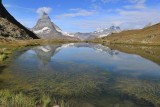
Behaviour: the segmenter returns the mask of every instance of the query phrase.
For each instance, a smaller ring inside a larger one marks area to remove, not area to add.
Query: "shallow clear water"
[[[40,97],[44,93],[50,96],[52,101],[52,99],[57,100],[56,104],[60,105],[59,100],[63,100],[67,106],[74,107],[149,107],[160,106],[160,101],[157,99],[160,99],[160,65],[146,58],[141,57],[140,55],[132,54],[125,53],[118,50],[114,50],[106,46],[96,44],[80,43],[69,43],[71,44],[55,45],[50,45],[34,47],[22,52],[16,52],[13,58],[10,58],[10,64],[5,68],[1,74],[1,82],[0,89],[9,89],[13,91],[27,93],[28,95]],[[51,102],[54,104],[56,102]]]

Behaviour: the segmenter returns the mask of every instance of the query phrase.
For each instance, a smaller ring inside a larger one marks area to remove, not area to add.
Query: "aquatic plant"
[[[58,105],[61,107],[82,107],[80,106],[83,102],[79,102],[79,101],[75,101],[75,99],[82,99],[87,98],[91,95],[97,95],[101,94],[101,92],[104,86],[106,86],[109,74],[107,71],[102,71],[96,72],[98,71],[92,72],[88,71],[84,72],[58,72],[54,71],[50,72],[37,72],[39,78],[34,78],[33,79],[34,75],[30,76],[24,75],[21,72],[21,76],[19,76],[19,73],[13,73],[11,72],[7,69],[5,69],[3,75],[2,79],[4,83],[2,84],[11,84],[7,87],[10,91],[15,92],[22,92],[35,99],[35,100],[34,104],[38,105],[41,107],[53,107],[54,105]],[[17,85],[12,85],[12,84],[16,84]],[[3,85],[0,86],[3,87]],[[47,74],[49,73],[50,75]]]
[[[159,83],[150,81],[137,79],[129,78],[118,78],[115,83],[114,86],[114,87],[116,90],[121,92],[122,93],[128,94],[130,96],[136,97],[138,99],[142,99],[151,103],[155,105],[155,107],[160,107],[160,85]]]

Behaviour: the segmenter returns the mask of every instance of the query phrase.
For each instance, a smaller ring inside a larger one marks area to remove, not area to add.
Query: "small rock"
[[[55,107],[61,107],[58,105],[54,105],[56,106],[52,106]]]

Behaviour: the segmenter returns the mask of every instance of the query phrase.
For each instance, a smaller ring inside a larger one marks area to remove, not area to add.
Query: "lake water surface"
[[[0,78],[0,89],[7,89],[11,90],[15,92],[21,92],[30,96],[35,97],[39,100],[45,96],[49,96],[51,101],[50,106],[59,105],[62,107],[160,107],[160,62],[159,64],[160,58],[159,54],[160,47],[152,51],[150,48],[141,47],[140,49],[134,48],[129,47],[124,49],[118,48],[113,48],[105,46],[99,44],[79,43],[69,43],[71,44],[55,45],[47,45],[28,48],[22,51],[15,52],[13,56],[8,60],[8,64],[6,68],[1,71]],[[132,51],[136,49],[143,54],[135,54],[127,51],[129,50]],[[126,54],[123,50],[124,50],[127,49]]]

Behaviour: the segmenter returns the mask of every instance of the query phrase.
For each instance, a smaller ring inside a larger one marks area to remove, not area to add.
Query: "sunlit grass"
[[[2,62],[8,58],[13,52],[21,48],[19,47],[10,47],[4,48],[6,47],[0,47],[0,62]]]
[[[0,54],[0,61],[4,61],[7,57],[7,55],[5,54]]]
[[[10,92],[7,90],[0,90],[0,106],[3,107],[35,107],[34,99],[33,98],[24,96],[22,93],[16,94],[14,94]]]

